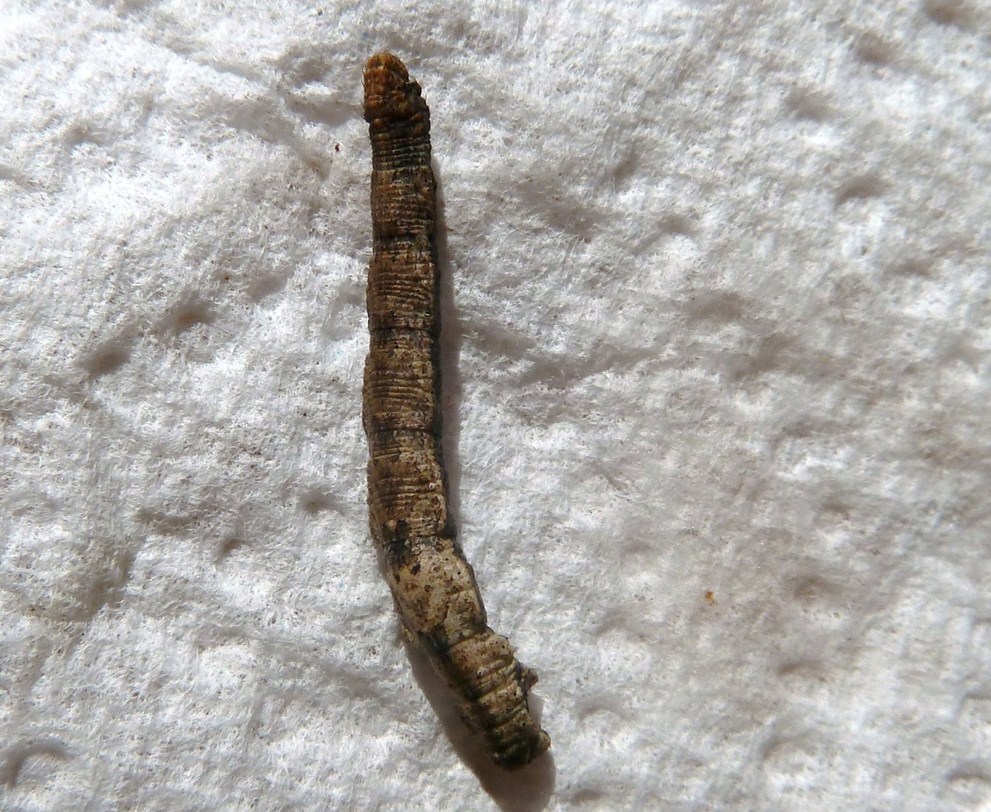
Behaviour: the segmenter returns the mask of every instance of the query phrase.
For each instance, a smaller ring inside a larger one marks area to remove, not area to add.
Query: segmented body
[[[511,770],[526,764],[549,747],[549,736],[532,720],[526,697],[537,676],[518,662],[508,641],[490,630],[474,574],[455,539],[449,514],[440,446],[441,418],[440,405],[438,276],[435,240],[435,185],[431,162],[428,108],[402,62],[392,54],[379,54],[369,59],[364,72],[364,115],[369,124],[373,161],[371,198],[374,244],[367,289],[370,348],[365,367],[363,419],[370,450],[368,480],[371,533],[384,552],[389,583],[405,628],[455,695],[461,717],[480,737],[495,762]]]

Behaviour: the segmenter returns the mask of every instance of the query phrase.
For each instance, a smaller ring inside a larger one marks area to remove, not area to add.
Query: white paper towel
[[[990,270],[991,14],[982,2],[526,3],[80,2],[9,1],[0,8],[0,244],[2,248],[0,542],[0,807],[11,810],[646,809],[916,810],[981,808],[991,802],[991,510]],[[361,68],[369,54],[388,48],[405,60],[429,99],[442,200],[447,446],[461,543],[477,571],[493,624],[542,677],[536,691],[552,754],[520,775],[500,776],[473,749],[421,661],[409,661],[367,531],[359,388],[365,348],[364,277],[371,246],[366,126],[361,118]]]

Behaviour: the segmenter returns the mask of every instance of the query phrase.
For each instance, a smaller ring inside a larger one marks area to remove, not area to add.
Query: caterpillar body
[[[490,628],[475,576],[457,543],[449,515],[441,448],[440,374],[438,352],[440,325],[435,233],[435,183],[431,162],[429,110],[419,87],[398,57],[383,52],[368,59],[364,72],[364,108],[372,149],[371,205],[374,247],[366,289],[370,344],[364,375],[363,422],[369,445],[368,496],[371,533],[384,554],[388,581],[405,629],[452,691],[462,720],[477,734],[493,761],[511,770],[526,765],[550,746],[549,736],[532,720],[527,695],[538,677],[518,662],[508,641]]]

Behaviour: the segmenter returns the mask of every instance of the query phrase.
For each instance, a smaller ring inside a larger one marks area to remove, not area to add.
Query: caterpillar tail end
[[[495,764],[506,770],[512,771],[521,769],[529,764],[542,754],[549,749],[551,743],[549,735],[543,730],[538,727],[534,726],[531,733],[524,738],[517,740],[511,749],[493,754],[493,760]]]
[[[510,771],[522,769],[548,750],[551,744],[550,736],[535,723],[527,707],[526,712],[517,716],[514,720],[519,729],[507,735],[505,730],[494,744],[491,754],[494,762],[502,768]],[[539,680],[536,672],[516,662],[516,682],[523,694],[523,704],[528,707],[529,690]]]

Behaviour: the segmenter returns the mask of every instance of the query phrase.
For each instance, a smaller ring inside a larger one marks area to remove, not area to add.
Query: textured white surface
[[[979,809],[991,804],[991,369],[991,177],[991,11],[978,0],[593,4],[431,3],[5,2],[0,10],[0,240],[2,244],[0,554],[0,806],[6,810],[644,809]],[[443,202],[449,446],[461,540],[478,573],[493,623],[541,675],[538,693],[553,755],[515,777],[493,774],[464,739],[441,695],[404,649],[366,529],[359,379],[366,345],[362,287],[370,246],[367,137],[359,106],[362,62],[381,48],[403,57],[430,101]]]

